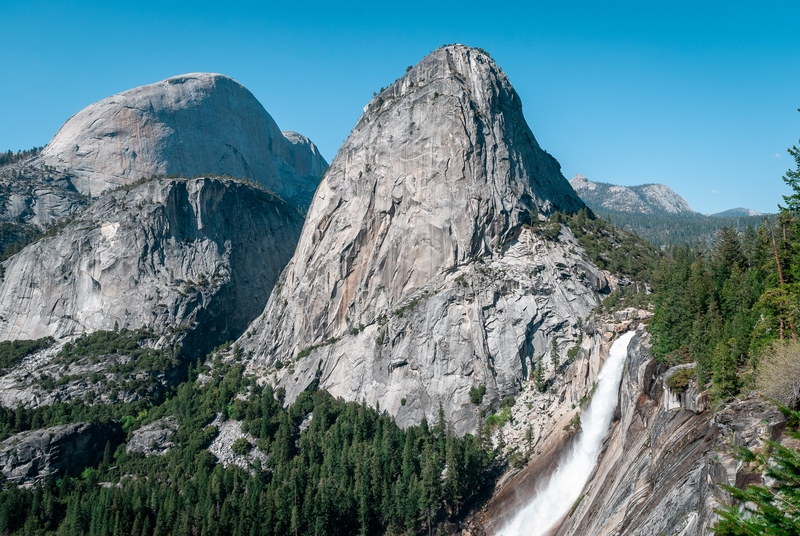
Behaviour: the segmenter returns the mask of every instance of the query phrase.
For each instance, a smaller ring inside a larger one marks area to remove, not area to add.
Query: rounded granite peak
[[[250,179],[277,193],[293,205],[303,208],[308,205],[321,175],[327,165],[312,143],[299,144],[285,137],[272,118],[251,92],[233,78],[217,73],[187,73],[115,94],[84,108],[69,119],[45,148],[39,158],[43,164],[69,170],[76,176],[75,186],[82,193],[95,196],[108,189],[156,175],[224,175]]]

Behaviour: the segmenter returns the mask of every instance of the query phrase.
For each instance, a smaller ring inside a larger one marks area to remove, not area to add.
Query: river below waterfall
[[[567,454],[559,461],[557,469],[552,474],[548,482],[539,490],[531,501],[514,516],[499,532],[497,536],[543,536],[555,526],[569,511],[578,499],[596,462],[602,442],[609,429],[618,401],[618,392],[627,353],[627,349],[634,332],[627,332],[613,342],[609,355],[598,377],[597,386],[589,404],[581,416],[581,430],[571,445]]]

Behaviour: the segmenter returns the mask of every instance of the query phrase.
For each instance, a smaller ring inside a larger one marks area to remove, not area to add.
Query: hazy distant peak
[[[722,218],[727,217],[740,217],[755,216],[759,216],[763,215],[763,214],[754,210],[742,207],[739,207],[713,214],[710,214],[711,217],[718,217]]]
[[[574,190],[580,194],[580,190],[586,189],[587,190],[594,190],[597,188],[597,184],[589,180],[584,176],[580,174],[577,174],[569,181]]]
[[[576,193],[590,206],[618,212],[653,214],[693,215],[697,214],[682,197],[666,185],[660,184],[647,184],[635,186],[622,186],[590,181],[585,176],[578,174],[569,181]]]

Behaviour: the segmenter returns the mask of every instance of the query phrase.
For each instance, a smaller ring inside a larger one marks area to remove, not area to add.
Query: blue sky
[[[441,44],[458,42],[486,49],[510,77],[523,102],[526,117],[541,146],[557,158],[567,179],[579,172],[594,181],[631,185],[657,181],[671,186],[697,210],[708,214],[739,206],[772,212],[787,190],[780,177],[793,164],[785,150],[800,139],[800,31],[800,2],[671,2],[660,4],[644,2],[374,2],[326,3],[304,2],[62,2],[0,0],[0,50],[4,59],[0,74],[0,151],[44,145],[68,117],[90,103],[122,90],[194,70],[220,72],[234,77],[253,92],[283,129],[299,131],[313,139],[330,162],[372,95]]]

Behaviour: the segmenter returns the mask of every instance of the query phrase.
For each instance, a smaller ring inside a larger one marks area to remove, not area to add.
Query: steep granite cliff
[[[69,216],[86,205],[88,200],[78,192],[72,183],[74,177],[67,172],[34,166],[28,162],[11,164],[0,167],[0,223],[30,225],[41,229]]]
[[[554,534],[561,535],[612,535],[649,536],[654,534],[700,536],[713,534],[708,528],[716,519],[713,509],[722,502],[730,502],[730,496],[718,487],[720,483],[738,487],[761,482],[761,475],[748,473],[734,457],[736,447],[762,448],[764,437],[778,438],[786,420],[768,401],[752,398],[736,401],[716,414],[707,408],[706,393],[701,393],[692,385],[683,393],[674,393],[664,383],[670,372],[650,359],[647,333],[643,333],[632,341],[620,391],[619,420],[610,431],[594,472],[582,495],[583,499]]]
[[[177,331],[187,351],[198,354],[223,341],[237,337],[262,310],[277,277],[294,250],[303,220],[299,212],[267,191],[230,179],[203,178],[187,180],[158,178],[131,189],[121,189],[102,196],[54,237],[38,240],[2,264],[6,275],[0,286],[0,340],[37,339],[48,335],[57,337],[118,327],[135,329],[146,326],[163,335]]]
[[[434,51],[370,102],[318,187],[295,255],[282,275],[264,313],[238,342],[252,357],[249,368],[284,387],[290,400],[314,381],[335,395],[381,405],[404,425],[434,418],[440,403],[459,434],[475,428],[478,408],[469,401],[469,388],[486,385],[488,406],[517,391],[536,357],[547,351],[554,339],[563,347],[578,339],[577,319],[585,317],[598,302],[596,293],[605,289],[606,277],[582,257],[580,247],[566,228],[555,241],[546,240],[526,225],[555,210],[574,211],[584,206],[560,172],[558,162],[539,147],[523,117],[520,99],[502,71],[484,52],[454,44]]]
[[[0,442],[0,471],[5,478],[14,483],[31,486],[39,481],[69,474],[74,476],[79,474],[84,468],[93,466],[102,460],[105,448],[108,443],[113,450],[115,445],[121,442],[123,435],[118,425],[112,426],[93,423],[76,423],[20,433]]]
[[[229,77],[210,73],[190,73],[132,89],[106,98],[83,109],[69,119],[36,159],[36,163],[67,170],[74,175],[73,183],[82,194],[96,196],[110,188],[158,175],[178,175],[188,177],[204,174],[229,176],[250,179],[277,193],[294,207],[306,208],[327,165],[313,144],[306,138],[292,132],[282,133],[272,118],[254,96],[243,86]]]

